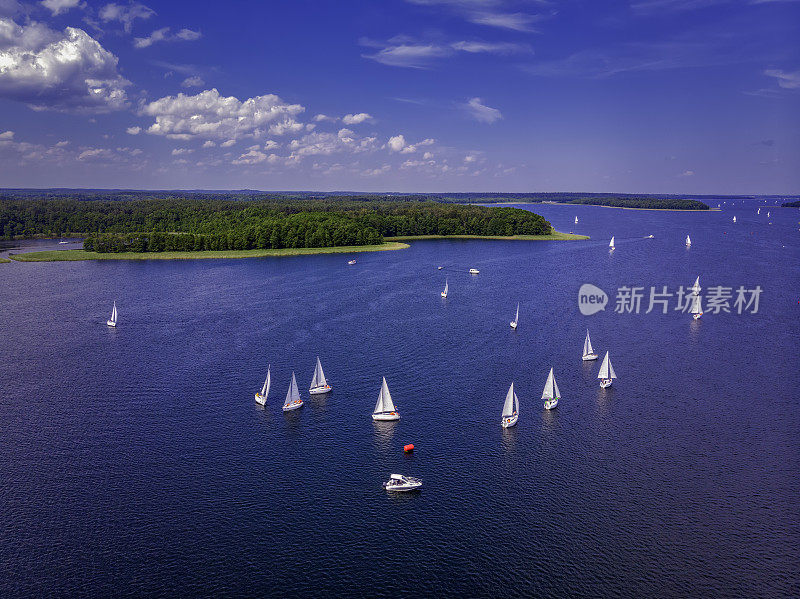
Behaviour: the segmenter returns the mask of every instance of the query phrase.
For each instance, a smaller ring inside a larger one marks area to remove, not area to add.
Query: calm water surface
[[[403,251],[360,254],[354,267],[345,255],[243,260],[2,264],[0,280],[0,596],[90,595],[141,596],[453,596],[784,597],[800,595],[800,284],[800,210],[772,208],[771,226],[755,201],[707,213],[627,211],[594,207],[534,206],[559,229],[592,235],[587,242],[427,241]],[[699,273],[702,286],[763,287],[759,314],[707,314],[696,324],[685,313],[616,314],[613,299],[619,286],[690,286]],[[579,356],[587,326],[598,352],[610,351],[619,378],[608,392],[598,389],[598,362],[583,363]],[[586,318],[577,311],[577,287],[593,282],[612,296],[607,310]],[[403,420],[375,425],[369,417],[385,375]],[[391,497],[380,486],[392,471],[420,476],[425,488],[418,495]],[[517,384],[521,416],[516,429],[501,430],[500,409],[511,380]],[[557,410],[545,414],[539,397],[552,365],[563,396]],[[328,397],[307,398],[317,354],[335,390]],[[307,405],[286,416],[279,410],[294,370]],[[269,363],[274,383],[265,409],[253,402]],[[104,324],[116,299],[121,322],[115,331]],[[520,301],[519,330],[507,325]],[[413,456],[401,453],[406,442],[418,446]],[[614,255],[606,249],[611,234],[618,240]],[[447,277],[451,296],[438,297]],[[682,243],[688,232],[694,243],[688,252]]]

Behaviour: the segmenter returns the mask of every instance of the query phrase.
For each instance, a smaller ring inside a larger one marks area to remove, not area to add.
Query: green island
[[[6,258],[0,257],[0,263],[10,263],[12,260]]]
[[[781,204],[781,207],[790,207],[800,208],[800,200],[797,201],[785,202]]]
[[[400,249],[407,246],[403,241],[418,239],[456,238],[465,239],[576,240],[588,237],[557,232],[541,215],[520,208],[439,202],[427,198],[377,199],[358,196],[328,196],[315,199],[258,195],[231,198],[226,195],[155,198],[109,192],[106,199],[79,195],[11,196],[0,194],[0,239],[84,237],[83,250],[57,250],[13,255],[12,259],[22,261],[62,261],[108,259],[172,259],[260,257]]]

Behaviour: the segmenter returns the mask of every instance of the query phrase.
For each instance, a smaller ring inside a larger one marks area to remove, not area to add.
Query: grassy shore
[[[9,263],[12,261],[9,259],[0,257],[0,263]]]
[[[471,239],[496,240],[544,241],[561,240],[584,240],[589,239],[589,236],[576,234],[559,232],[554,230],[551,235],[527,235],[505,236],[488,236],[466,235],[449,235],[445,236],[437,235],[406,236],[386,237],[386,241],[401,242],[418,240],[439,239]]]
[[[104,253],[90,252],[80,249],[42,251],[11,255],[12,260],[27,262],[73,261],[94,260],[163,260],[186,259],[224,259],[266,257],[280,257],[319,254],[368,252],[403,249],[409,247],[406,243],[388,242],[381,245],[348,246],[317,248],[300,248],[212,251],[168,252],[141,252]]]

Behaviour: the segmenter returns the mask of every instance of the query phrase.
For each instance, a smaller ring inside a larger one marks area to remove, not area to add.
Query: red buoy
[[[414,449],[414,445],[412,444],[408,444],[404,446],[404,452],[412,452]]]

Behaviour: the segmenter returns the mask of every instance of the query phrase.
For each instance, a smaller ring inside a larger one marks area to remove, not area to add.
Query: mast
[[[311,383],[311,387],[313,388],[321,386],[326,386],[327,382],[323,371],[319,357],[317,359],[314,375]]]
[[[590,339],[588,330],[587,328],[587,332],[584,345],[583,355],[588,355],[594,353],[593,350]]]
[[[557,384],[556,384],[553,372],[553,368],[551,368],[544,389],[541,399],[553,399],[559,395]]]
[[[115,301],[114,300],[112,311],[111,320],[116,323],[117,319],[117,310]]]
[[[615,373],[609,357],[609,352],[607,351],[602,364],[599,371],[598,379],[612,379],[617,377]]]
[[[378,399],[373,413],[376,414],[387,412],[395,412],[395,407],[392,400],[385,377],[383,377],[382,384]]]
[[[287,392],[285,401],[284,406],[287,406],[295,401],[299,400],[300,398],[295,376],[293,371],[291,383]]]

